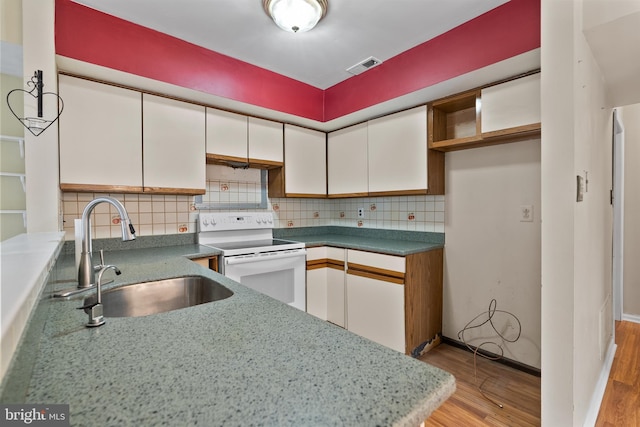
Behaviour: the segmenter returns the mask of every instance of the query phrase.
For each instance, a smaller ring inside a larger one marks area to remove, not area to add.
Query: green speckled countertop
[[[444,233],[361,228],[330,226],[306,227],[279,229],[274,229],[274,236],[279,238],[297,241],[305,243],[307,247],[318,246],[330,246],[368,251],[403,256],[444,247]]]
[[[1,398],[2,403],[69,403],[71,426],[170,426],[193,425],[218,426],[353,426],[418,425],[455,390],[455,380],[450,374],[365,339],[256,292],[192,262],[188,258],[216,255],[216,251],[194,244],[154,249],[116,250],[105,253],[106,262],[119,266],[122,272],[106,289],[124,284],[188,275],[200,275],[213,278],[234,292],[231,298],[180,310],[138,318],[108,318],[105,325],[92,329],[84,326],[88,316],[78,308],[84,296],[68,300],[50,299],[53,292],[67,287],[75,272],[73,253],[61,255],[27,328],[24,338],[2,383]]]

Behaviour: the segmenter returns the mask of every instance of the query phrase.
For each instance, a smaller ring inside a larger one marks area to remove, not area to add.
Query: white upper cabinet
[[[283,140],[284,136],[282,123],[258,118],[248,117],[248,155],[250,165],[254,165],[268,167],[282,166],[283,162]]]
[[[287,197],[326,197],[326,133],[291,125],[285,123],[284,130],[285,163],[284,168],[285,192]]]
[[[515,127],[538,126],[541,120],[540,91],[540,72],[500,84],[482,89],[481,94],[481,130],[483,134],[510,129],[513,133]]]
[[[59,120],[60,187],[65,191],[142,191],[142,104],[140,92],[64,75],[59,75],[59,92],[65,103],[64,111]]]
[[[413,192],[417,194],[425,194],[427,190],[427,109],[425,105],[372,120],[368,122],[368,171],[369,193]]]
[[[206,149],[207,157],[211,160],[213,154],[219,160],[226,160],[246,163],[248,159],[247,143],[248,139],[247,124],[247,116],[225,111],[210,108],[206,108]]]
[[[366,196],[369,190],[368,183],[368,134],[368,126],[366,122],[343,129],[329,133],[327,138],[328,178],[328,196]]]
[[[148,94],[143,94],[143,111],[144,183],[145,191],[176,194],[204,194],[206,185],[205,126],[205,108],[201,106]]]
[[[250,117],[235,113],[215,109],[207,108],[207,163],[228,164],[243,163],[253,167],[263,167],[268,168],[283,166],[283,124],[278,122],[258,118]]]

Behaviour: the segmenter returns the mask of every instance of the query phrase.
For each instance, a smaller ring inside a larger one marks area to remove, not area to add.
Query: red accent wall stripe
[[[90,63],[169,83],[226,98],[323,122],[323,90],[233,58],[200,47],[176,38],[66,0],[56,0],[55,44],[57,54]]]
[[[512,0],[442,35],[402,53],[367,72],[344,81],[324,91],[309,85],[233,58],[200,47],[181,40],[66,0],[56,0],[56,54],[242,102],[318,121],[325,122],[444,81],[491,64],[540,47],[540,0]]]
[[[325,93],[325,120],[328,121],[380,103],[433,85],[540,47],[540,0],[512,0],[511,1],[455,28],[450,31],[400,54],[361,75],[355,76],[327,89]]]

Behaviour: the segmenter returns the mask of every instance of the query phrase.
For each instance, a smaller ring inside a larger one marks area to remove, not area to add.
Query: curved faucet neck
[[[109,203],[117,209],[121,219],[120,223],[122,231],[122,241],[135,240],[135,231],[128,217],[128,214],[123,204],[115,198],[106,197],[99,197],[89,202],[84,209],[82,216],[82,251],[80,255],[80,262],[78,270],[78,288],[87,288],[93,286],[95,279],[94,268],[92,260],[92,238],[91,233],[90,218],[95,206],[101,203]]]
[[[101,203],[109,203],[117,209],[120,216],[123,234],[123,240],[131,240],[135,239],[135,235],[133,233],[129,234],[129,230],[126,228],[129,224],[128,214],[123,204],[115,198],[103,196],[94,199],[87,204],[84,209],[82,215],[82,225],[83,229],[82,248],[82,252],[92,252],[92,240],[90,222],[90,218],[93,211],[96,206]]]

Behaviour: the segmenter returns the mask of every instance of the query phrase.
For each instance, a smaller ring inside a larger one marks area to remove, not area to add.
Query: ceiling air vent
[[[379,65],[382,61],[374,57],[370,57],[348,68],[349,69],[345,70],[351,74],[356,75],[360,74],[369,69]]]

